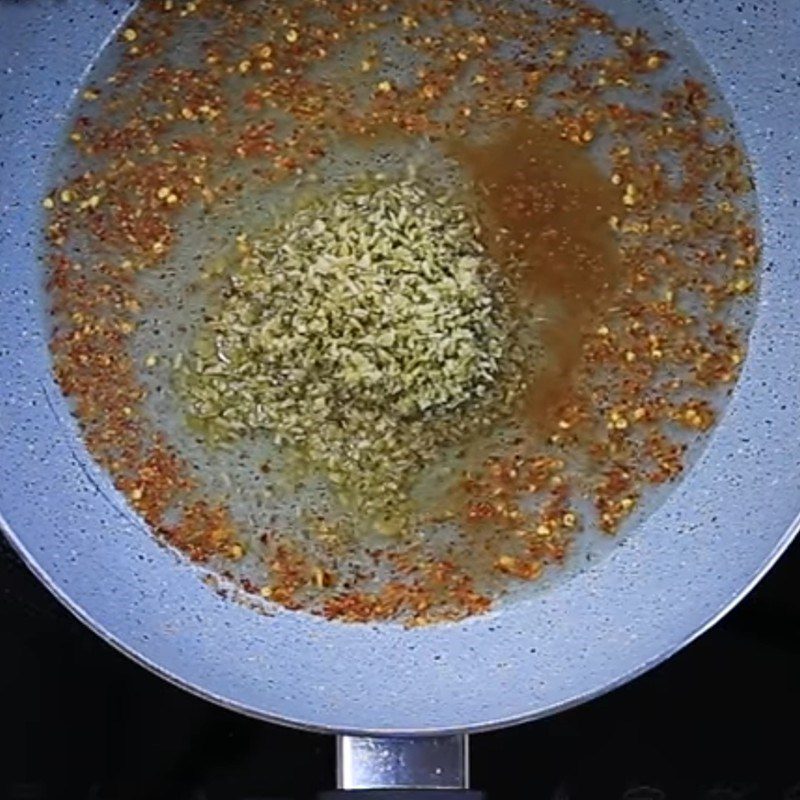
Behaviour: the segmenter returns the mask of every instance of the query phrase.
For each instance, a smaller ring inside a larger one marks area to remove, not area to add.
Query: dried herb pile
[[[241,237],[238,260],[232,265],[226,298],[196,342],[195,352],[180,365],[179,384],[195,419],[214,440],[266,432],[295,452],[309,469],[323,474],[335,485],[346,506],[375,520],[380,530],[391,531],[401,526],[409,488],[417,472],[463,429],[465,414],[489,422],[519,391],[519,347],[509,346],[510,320],[502,302],[500,282],[478,240],[476,223],[466,207],[410,178],[400,181],[350,184],[288,213],[254,242]]]

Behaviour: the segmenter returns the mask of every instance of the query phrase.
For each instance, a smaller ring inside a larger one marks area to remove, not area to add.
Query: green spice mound
[[[267,430],[278,443],[289,445],[309,471],[323,474],[334,483],[345,506],[382,530],[402,528],[408,512],[408,492],[416,474],[446,446],[461,437],[467,420],[487,422],[515,392],[515,384],[505,376],[509,329],[495,273],[477,238],[475,223],[465,207],[410,181],[354,185],[316,199],[280,220],[257,241],[241,241],[241,260],[231,268],[228,291],[181,369],[179,385],[190,406],[190,415],[216,440]]]

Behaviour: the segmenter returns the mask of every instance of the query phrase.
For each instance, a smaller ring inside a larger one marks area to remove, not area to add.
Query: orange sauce
[[[526,417],[537,427],[550,427],[559,408],[567,402],[580,356],[582,333],[597,323],[599,314],[612,302],[624,273],[610,218],[621,213],[621,192],[597,166],[587,149],[562,139],[554,127],[532,119],[519,121],[485,145],[460,141],[449,144],[449,151],[467,171],[477,186],[485,242],[496,263],[511,271],[522,314],[535,314],[539,322],[536,330],[544,352],[541,366],[532,380],[525,408]]]

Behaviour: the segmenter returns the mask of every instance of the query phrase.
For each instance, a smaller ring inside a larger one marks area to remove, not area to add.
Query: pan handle
[[[482,800],[484,794],[468,789],[469,777],[468,759],[469,743],[466,735],[419,737],[362,737],[345,735],[337,737],[337,791],[322,793],[319,800],[394,800],[399,797],[408,800]]]
[[[317,795],[318,800],[485,800],[485,794],[479,791],[466,789],[421,789],[405,788],[403,789],[369,789],[333,790],[322,792]]]

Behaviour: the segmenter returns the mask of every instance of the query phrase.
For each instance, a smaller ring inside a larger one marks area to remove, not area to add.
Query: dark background
[[[670,661],[610,695],[547,720],[473,738],[473,786],[488,790],[490,799],[518,797],[528,800],[668,800],[800,799],[800,545],[798,541],[750,596],[714,629]],[[69,614],[32,577],[0,536],[0,632],[4,657],[0,663],[0,697],[4,734],[0,750],[0,797],[12,799],[67,798],[71,800],[254,800],[262,798],[305,798],[335,783],[333,738],[283,729],[241,717],[184,693],[142,669],[100,641]]]

